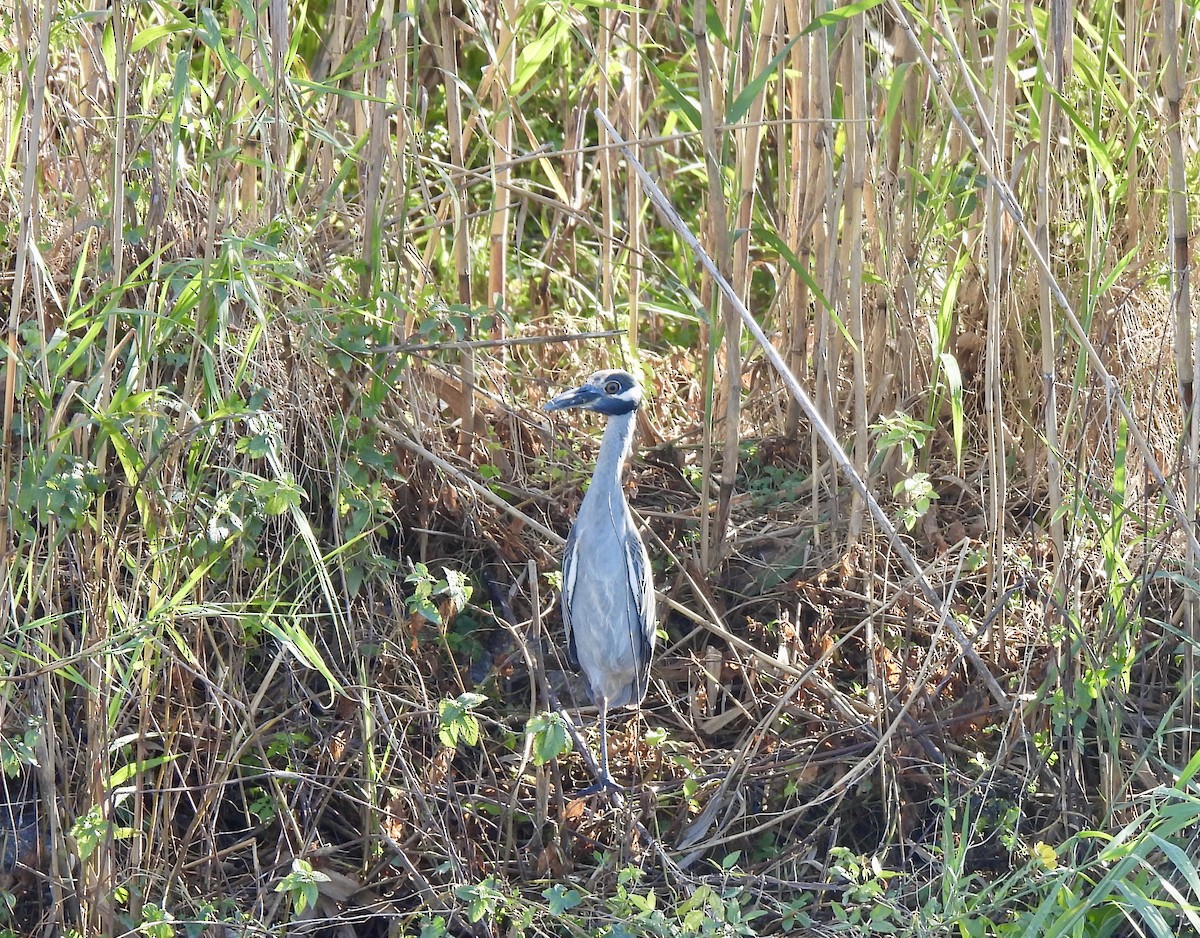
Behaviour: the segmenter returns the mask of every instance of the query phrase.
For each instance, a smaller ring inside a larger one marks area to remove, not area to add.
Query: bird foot
[[[625,788],[614,780],[610,775],[606,774],[599,777],[595,783],[577,792],[575,797],[579,798],[602,793],[609,791],[624,792]]]

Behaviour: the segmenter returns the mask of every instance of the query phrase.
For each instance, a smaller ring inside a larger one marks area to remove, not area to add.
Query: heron
[[[647,551],[637,530],[622,487],[621,475],[630,447],[637,412],[643,397],[641,386],[631,374],[621,370],[596,371],[582,386],[559,394],[545,405],[545,410],[587,409],[608,417],[591,482],[566,543],[562,563],[561,608],[566,629],[568,661],[585,675],[591,700],[599,709],[600,737],[600,767],[596,783],[578,794],[585,795],[620,788],[608,770],[607,718],[610,707],[638,707],[645,697],[656,630],[654,585]]]

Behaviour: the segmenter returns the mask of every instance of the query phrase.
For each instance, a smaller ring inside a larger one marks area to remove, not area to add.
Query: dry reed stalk
[[[865,195],[868,160],[865,42],[865,15],[859,14],[847,20],[842,60],[845,146],[843,160],[845,203],[840,239],[841,267],[846,273],[844,293],[839,293],[837,300],[851,338],[853,463],[854,471],[865,480],[867,474],[869,441],[866,410],[867,350],[863,303]],[[887,691],[878,666],[880,647],[873,616],[864,622],[866,696],[877,730],[885,732]],[[856,491],[852,496],[846,536],[849,548],[861,541],[867,507],[863,499]],[[869,604],[874,604],[875,577],[868,572],[862,579]],[[880,773],[887,772],[886,759],[878,762]],[[887,779],[881,778],[880,784],[887,787]]]
[[[236,210],[244,224],[249,228],[257,227],[262,217],[262,201],[259,190],[260,183],[259,164],[265,162],[259,135],[262,131],[249,119],[239,122],[231,121],[231,131],[237,139],[239,156],[233,161],[237,167],[238,181],[236,188]],[[229,29],[236,38],[234,46],[237,59],[251,68],[257,67],[260,77],[262,72],[261,64],[257,63],[257,44],[254,34],[255,23],[246,23],[243,7],[235,6],[229,10]],[[251,114],[250,100],[255,92],[239,77],[228,73],[223,79],[234,83],[237,90],[234,114]],[[271,157],[268,152],[266,162]]]
[[[600,200],[599,264],[600,272],[600,314],[607,318],[613,316],[615,292],[613,279],[615,234],[614,221],[614,155],[610,147],[601,147],[597,155],[598,172],[597,178]],[[597,41],[596,66],[598,97],[601,109],[607,114],[611,111],[612,89],[608,73],[618,12],[614,6],[606,4],[602,7]]]
[[[788,132],[780,132],[781,150],[779,159],[782,212],[783,240],[806,271],[810,268],[812,222],[805,226],[802,220],[815,216],[810,181],[813,168],[814,137],[817,122],[810,120],[813,109],[810,94],[809,62],[815,37],[809,36],[794,45],[789,57],[792,78],[787,77],[785,63],[780,64],[781,114],[792,114],[797,120]],[[808,333],[808,281],[788,266],[783,270],[780,280],[780,308],[785,316],[791,311],[784,325],[788,341],[788,366],[797,379],[804,375]],[[806,25],[799,4],[784,4],[783,15],[779,19],[780,40],[785,42],[788,35],[799,35]],[[790,440],[797,439],[801,412],[798,402],[789,396],[784,421],[784,436]]]
[[[316,163],[317,167],[316,176],[319,192],[329,192],[334,175],[334,142],[338,134],[338,119],[342,104],[340,98],[336,98],[327,105],[324,124],[324,133],[315,140],[317,151]],[[347,29],[350,19],[347,9],[348,0],[336,0],[330,18],[332,31],[326,40],[323,61],[330,64],[324,71],[325,75],[338,73],[346,53]]]
[[[355,94],[367,90],[367,76],[364,69],[360,67],[352,70],[345,78],[345,87],[353,93],[345,99],[345,109],[343,113],[352,136],[356,140],[365,138],[369,132],[369,122],[368,105],[365,94]],[[356,3],[352,1],[347,8],[349,27],[346,36],[347,55],[352,56],[359,43],[365,40],[370,23],[372,10],[371,5],[367,0],[360,0]]]
[[[698,67],[698,84],[707,193],[707,215],[704,226],[712,241],[711,253],[723,278],[729,279],[731,262],[728,223],[722,174],[721,147],[717,129],[722,122],[724,88],[720,80],[714,51],[708,40],[708,28],[705,20],[706,6],[697,3],[694,8],[693,21]],[[714,569],[721,554],[721,496],[718,501],[718,512],[714,519],[710,500],[713,487],[711,478],[713,445],[712,428],[716,406],[713,396],[709,394],[706,404],[707,419],[704,426],[702,443],[701,546],[701,568],[708,573]],[[710,346],[716,331],[710,331],[706,357],[706,387],[716,387],[713,365],[716,351]],[[718,292],[709,306],[720,308],[728,329],[728,305]],[[717,492],[723,492],[728,484],[731,492],[733,477],[726,474],[724,465]],[[729,381],[730,353],[727,349],[725,382]],[[725,433],[736,436],[738,427],[725,426]],[[740,370],[740,359],[734,358],[732,362]],[[725,393],[739,391],[726,385]]]
[[[490,222],[489,243],[489,276],[486,302],[494,312],[493,337],[502,338],[505,332],[502,310],[507,314],[507,271],[508,241],[512,178],[511,160],[514,156],[514,114],[517,104],[508,96],[516,77],[517,53],[516,49],[518,9],[516,0],[502,0],[497,13],[496,61],[491,68],[492,79],[491,85],[493,108],[497,116],[492,133],[492,144],[494,165],[492,198],[493,212]]]
[[[1038,287],[1038,315],[1040,328],[1043,418],[1043,433],[1045,440],[1047,487],[1047,507],[1050,513],[1050,532],[1055,551],[1055,588],[1065,590],[1067,574],[1065,547],[1065,528],[1060,507],[1062,499],[1063,472],[1060,460],[1059,407],[1057,393],[1057,329],[1051,279],[1044,271],[1036,271]],[[1060,120],[1057,98],[1047,93],[1041,121],[1042,135],[1037,148],[1037,196],[1035,240],[1042,257],[1051,258],[1050,235],[1052,219],[1050,196],[1051,171]],[[1045,47],[1039,49],[1043,67],[1057,91],[1061,92],[1066,74],[1063,40],[1056,17],[1052,22],[1052,35]],[[1070,653],[1066,643],[1060,643],[1054,650],[1059,675],[1068,675],[1070,668]],[[1034,459],[1031,448],[1029,459]]]
[[[733,130],[735,160],[734,177],[738,183],[735,224],[741,235],[733,246],[730,264],[731,283],[743,302],[750,304],[750,275],[749,256],[754,205],[757,193],[767,85],[763,83]],[[734,310],[723,304],[725,312],[724,437],[722,468],[714,542],[720,549],[715,559],[718,564],[729,554],[730,548],[725,537],[739,461],[742,371],[741,348],[741,320]],[[746,64],[735,88],[739,95],[752,79],[766,71],[771,59],[771,41],[776,29],[779,7],[777,0],[766,0],[761,11],[757,35],[753,36],[753,56],[739,55],[737,60]]]
[[[835,173],[834,144],[837,129],[833,121],[833,75],[828,43],[818,35],[812,44],[810,81],[816,83],[812,95],[816,102],[816,114],[822,121],[814,136],[822,157],[818,179],[824,181],[824,204],[813,230],[813,266],[819,286],[831,305],[836,307],[838,291],[835,286],[839,281],[837,265],[837,221],[840,215],[842,192]],[[835,390],[838,379],[837,348],[831,344],[839,338],[835,307],[818,311],[815,322],[813,396],[815,405],[823,420],[832,427],[839,424]],[[825,462],[819,437],[815,430],[810,430],[811,502],[813,517],[819,517],[822,489],[835,493],[838,485],[838,469],[833,466],[827,478],[821,468]],[[840,502],[835,498],[828,500],[831,513],[830,532],[840,529]],[[823,0],[811,0],[809,21],[825,10]],[[818,528],[813,542],[821,543],[821,532]]]
[[[1004,317],[1005,299],[1009,280],[1006,264],[1005,240],[1006,216],[997,189],[989,189],[984,201],[985,223],[987,324],[985,341],[984,400],[988,442],[988,510],[993,521],[990,527],[990,562],[988,566],[988,594],[990,602],[996,603],[1006,587],[1004,556],[1007,481],[1007,461],[1004,431],[1005,400],[1001,354],[1005,339]],[[992,48],[990,139],[992,171],[1004,172],[1007,168],[1008,58],[1010,35],[1008,6],[1001,3]],[[1004,661],[1004,616],[1002,612],[990,635],[995,660]]]
[[[868,159],[867,122],[869,118],[866,95],[865,18],[860,14],[847,21],[843,67],[844,106],[846,116],[844,166],[845,204],[840,241],[841,253],[840,267],[845,273],[845,287],[838,297],[849,333],[855,347],[850,351],[853,380],[851,409],[854,440],[853,459],[855,470],[865,477],[868,461],[868,434],[866,404],[866,348],[863,309],[863,288],[864,250],[863,237],[864,197]],[[866,506],[856,494],[852,499],[847,535],[850,544],[856,543],[861,535]],[[874,664],[873,651],[868,653],[869,666]]]
[[[915,325],[918,320],[916,272],[920,247],[917,235],[916,187],[914,175],[901,160],[905,153],[912,159],[920,153],[923,105],[928,93],[926,78],[915,67],[916,57],[911,38],[898,24],[893,24],[896,68],[905,67],[904,86],[889,134],[888,173],[893,217],[898,224],[892,251],[894,291],[892,317],[899,325],[896,331],[895,377],[895,396],[900,399],[908,398],[917,384],[918,338]],[[903,191],[899,193],[902,175],[904,179]]]
[[[112,156],[109,198],[112,211],[109,230],[112,270],[111,280],[116,307],[124,294],[126,157],[129,130],[127,108],[129,89],[127,32],[130,26],[122,0],[114,0],[111,11],[116,71],[112,91]],[[88,793],[90,809],[99,809],[105,820],[111,820],[114,806],[109,786],[112,765],[111,726],[108,715],[115,683],[114,662],[110,656],[100,656],[88,660],[85,670],[90,687],[85,708],[87,728],[86,758],[89,768]],[[92,607],[84,618],[89,640],[105,642],[110,638],[111,615],[119,623],[116,563],[109,563],[109,546],[106,535],[109,518],[107,492],[97,494],[90,559],[96,571],[111,571],[93,584]],[[103,934],[113,933],[116,912],[112,897],[116,885],[115,874],[114,838],[111,824],[100,845],[82,866],[81,873],[87,905],[84,913],[89,924]],[[96,407],[102,414],[109,410],[112,401],[119,319],[109,314],[105,327],[105,368],[97,391]],[[97,433],[94,463],[103,469],[108,467],[109,443],[107,434]],[[122,511],[129,492],[122,490],[118,512]]]
[[[9,501],[13,468],[13,433],[16,414],[16,389],[18,364],[21,360],[19,330],[31,269],[31,252],[35,247],[39,232],[39,194],[37,189],[39,154],[45,112],[46,78],[48,72],[50,27],[56,12],[56,0],[44,0],[38,20],[31,8],[23,5],[16,16],[20,28],[37,22],[36,56],[31,80],[29,73],[30,63],[23,59],[20,73],[26,85],[27,112],[18,132],[23,139],[21,201],[9,311],[5,341],[8,349],[5,367],[2,444],[0,486],[0,546],[7,554],[12,546],[9,522]],[[38,317],[39,337],[44,348],[47,338],[46,324],[43,316]],[[17,46],[22,52],[33,47],[32,37],[22,36]],[[49,382],[43,355],[43,381],[48,388]]]
[[[627,172],[625,193],[628,296],[628,343],[631,354],[636,358],[638,354],[643,266],[642,214],[644,201],[640,179],[636,172]],[[642,0],[632,0],[629,6],[624,68],[626,76],[625,98],[626,134],[631,143],[635,157],[642,161],[642,149],[638,141],[641,135],[642,115],[642,75],[640,49],[642,34]]]
[[[389,106],[387,100],[388,72],[393,53],[393,40],[390,25],[393,18],[394,0],[382,0],[379,12],[380,27],[376,58],[363,77],[364,87],[368,89],[366,108],[369,127],[367,144],[359,173],[364,178],[361,201],[363,233],[362,266],[359,277],[360,290],[364,296],[372,296],[378,288],[379,266],[381,255],[382,228],[387,207],[381,199],[387,156],[385,137],[387,131]]]
[[[1183,117],[1181,107],[1183,83],[1180,67],[1180,48],[1186,41],[1190,17],[1184,18],[1177,0],[1163,0],[1163,54],[1165,59],[1161,82],[1161,92],[1167,105],[1168,121],[1165,131],[1169,154],[1169,230],[1172,270],[1171,304],[1175,319],[1175,357],[1178,383],[1185,412],[1185,517],[1195,518],[1200,499],[1200,401],[1195,391],[1195,376],[1200,347],[1193,330],[1190,290],[1190,253],[1187,179],[1183,145]],[[1179,758],[1185,762],[1195,750],[1196,720],[1198,706],[1196,680],[1197,648],[1200,643],[1200,596],[1190,587],[1185,590],[1184,627],[1188,640],[1185,644],[1181,680],[1184,692],[1179,718]],[[1200,553],[1193,540],[1186,555],[1185,579],[1188,584],[1195,583],[1200,567]]]
[[[395,205],[402,218],[408,201],[409,179],[408,147],[410,127],[410,103],[412,67],[411,52],[413,15],[405,11],[397,18],[395,46],[397,51],[393,63],[392,81],[398,106],[395,113],[395,130],[393,143],[391,183],[388,187],[392,193],[388,206]],[[396,226],[393,236],[397,245],[397,254],[418,268],[411,279],[417,281],[415,291],[411,282],[397,282],[396,291],[420,292],[423,269],[416,264],[415,251],[411,246],[407,223]],[[415,304],[406,305],[405,321],[393,329],[393,338],[398,341],[406,340],[413,324]],[[403,265],[398,274],[398,278],[404,278]]]
[[[268,0],[266,11],[268,23],[270,67],[264,84],[271,92],[271,116],[269,154],[262,171],[267,175],[269,207],[271,218],[280,218],[287,209],[289,153],[289,124],[285,116],[284,102],[289,84],[285,69],[285,56],[290,44],[290,26],[287,0]]]
[[[452,249],[458,303],[469,310],[472,304],[469,240],[468,183],[465,174],[465,144],[458,74],[458,41],[450,0],[441,0],[438,4],[439,28],[438,57],[445,89],[450,158],[454,172],[447,184],[452,188],[451,199],[454,220]],[[476,374],[475,349],[469,345],[461,350],[462,377],[464,388],[462,412],[457,415],[461,422],[459,449],[464,456],[470,451],[474,438],[474,390]],[[468,341],[474,338],[473,324],[468,316],[465,337]]]
[[[1123,90],[1132,102],[1144,94],[1137,77],[1144,66],[1141,54],[1144,38],[1144,14],[1141,3],[1130,3],[1124,9],[1124,30],[1122,54],[1127,77],[1123,84]],[[1141,197],[1142,147],[1135,146],[1130,148],[1126,179],[1127,187],[1125,200],[1124,233],[1126,245],[1131,245],[1140,237],[1143,224],[1141,208]]]

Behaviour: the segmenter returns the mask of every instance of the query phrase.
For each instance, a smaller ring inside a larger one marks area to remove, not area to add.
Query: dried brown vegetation
[[[663,935],[782,933],[1025,935],[1180,933],[1197,928],[1197,560],[1198,453],[1190,274],[1198,151],[1196,5],[960,6],[778,4],[384,3],[31,5],[0,6],[0,291],[7,315],[0,506],[3,811],[0,823],[0,927],[14,934]],[[587,741],[592,717],[562,656],[553,572],[594,452],[595,427],[538,412],[551,390],[618,362],[640,373],[649,391],[629,484],[655,564],[663,630],[646,705],[615,727],[612,758],[625,798],[574,800],[589,771],[549,713],[560,700]]]

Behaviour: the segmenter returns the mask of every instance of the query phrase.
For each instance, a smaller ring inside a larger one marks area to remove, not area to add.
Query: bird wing
[[[570,666],[578,672],[579,664],[575,641],[570,598],[573,594],[576,578],[578,574],[578,562],[575,530],[573,526],[565,545],[562,563],[561,609],[567,638],[567,655]]]
[[[635,616],[631,618],[631,646],[634,651],[636,671],[635,680],[635,698],[640,701],[645,694],[648,684],[648,675],[656,629],[655,594],[646,550],[631,522],[624,538],[628,592]]]

